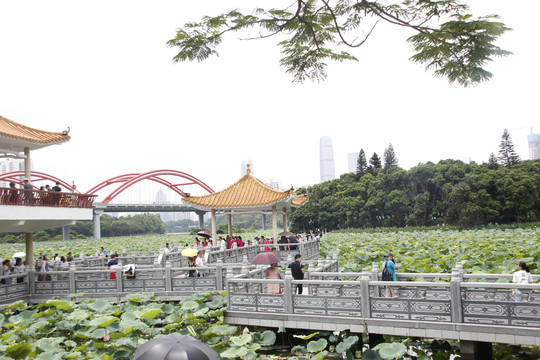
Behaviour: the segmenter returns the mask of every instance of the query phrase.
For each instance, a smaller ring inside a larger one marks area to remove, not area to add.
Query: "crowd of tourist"
[[[14,182],[9,182],[9,188],[2,189],[0,192],[0,203],[5,204],[44,205],[77,206],[80,199],[78,195],[80,193],[74,183],[70,189],[71,195],[63,196],[61,194],[57,194],[63,192],[58,180],[52,188],[48,184],[40,187],[37,192],[27,178],[24,178],[22,187],[18,188]]]

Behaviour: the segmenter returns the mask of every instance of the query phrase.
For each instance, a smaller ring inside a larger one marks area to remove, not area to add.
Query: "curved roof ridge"
[[[0,115],[0,136],[12,139],[39,144],[54,144],[70,140],[69,131],[57,132],[51,132],[37,129],[23,125]]]

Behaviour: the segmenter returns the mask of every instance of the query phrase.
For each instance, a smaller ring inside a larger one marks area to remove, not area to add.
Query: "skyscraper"
[[[359,152],[348,153],[348,172],[351,173],[356,173],[357,164],[358,162]]]
[[[320,181],[323,182],[334,179],[335,177],[334,158],[332,140],[330,136],[324,136],[320,138]]]
[[[528,135],[529,153],[529,159],[532,160],[540,159],[540,134],[536,134],[532,133]]]

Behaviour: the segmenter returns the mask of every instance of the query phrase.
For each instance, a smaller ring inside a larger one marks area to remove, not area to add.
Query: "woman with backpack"
[[[529,284],[533,282],[532,276],[530,273],[528,265],[524,261],[520,261],[518,265],[519,270],[514,273],[512,282],[518,284]],[[523,296],[522,292],[518,289],[513,289],[512,293],[515,298],[515,302],[523,302]]]
[[[394,258],[392,253],[388,253],[385,257],[386,258],[383,263],[383,267],[382,280],[385,281],[397,281],[397,277],[395,272],[399,267],[396,262]],[[386,286],[386,297],[397,297],[394,295],[394,291],[391,286]]]

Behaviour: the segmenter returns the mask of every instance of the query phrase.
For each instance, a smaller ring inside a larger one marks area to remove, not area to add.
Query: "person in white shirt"
[[[519,270],[514,273],[512,282],[518,284],[529,284],[533,282],[532,276],[530,273],[529,268],[525,262],[521,261],[518,265]],[[513,293],[516,302],[523,302],[523,293],[518,289],[513,289]]]
[[[169,244],[170,243],[166,243],[166,247],[164,249],[164,254],[168,254],[171,253],[171,248]]]
[[[202,258],[203,256],[203,252],[201,251],[199,251],[195,260],[195,266],[198,267],[204,267],[204,262]],[[201,273],[197,271],[198,274],[200,274]],[[197,276],[201,276],[202,275],[197,275]]]

